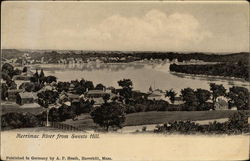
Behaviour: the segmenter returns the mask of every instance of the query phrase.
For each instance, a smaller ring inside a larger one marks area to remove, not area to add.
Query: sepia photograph
[[[1,121],[1,160],[27,160],[46,161],[63,160],[68,161],[79,160],[111,160],[118,161],[133,160],[137,161],[148,160],[152,161],[169,160],[245,160],[249,159],[250,112],[249,107],[250,92],[249,59],[250,54],[249,3],[245,1],[133,1],[60,1],[56,2],[40,1],[6,1],[1,4],[1,109],[0,115]]]

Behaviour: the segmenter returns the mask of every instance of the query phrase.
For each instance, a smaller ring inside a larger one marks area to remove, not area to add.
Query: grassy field
[[[238,111],[232,111],[226,110],[224,111],[178,111],[172,112],[167,111],[163,112],[158,112],[154,111],[150,112],[143,112],[130,114],[126,116],[126,120],[125,125],[128,126],[140,125],[149,124],[157,124],[171,121],[180,120],[190,120],[194,121],[201,120],[206,120],[224,118],[228,118],[234,113]],[[250,114],[250,111],[248,111],[248,114]]]
[[[200,120],[209,120],[223,118],[229,118],[232,114],[238,112],[236,111],[232,111],[226,110],[228,111],[179,111],[171,112],[173,111],[158,112],[154,111],[148,112],[143,112],[130,114],[126,115],[126,120],[124,124],[124,126],[149,125],[147,124],[159,124],[171,121],[180,120],[191,120],[195,121]],[[79,119],[75,121],[71,120],[66,120],[64,123],[84,128],[86,129],[97,128],[98,126],[96,125],[88,114],[84,114],[80,116],[79,115]],[[246,111],[248,114],[250,117],[250,111]]]

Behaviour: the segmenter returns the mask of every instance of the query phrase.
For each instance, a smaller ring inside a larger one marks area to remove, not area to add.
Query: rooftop
[[[10,89],[9,88],[8,93],[16,93],[23,92],[23,89]]]
[[[102,90],[90,90],[86,93],[89,94],[106,94],[106,92]]]
[[[93,100],[95,105],[100,105],[105,103],[103,99],[104,98],[94,98],[91,100]]]
[[[18,94],[21,96],[19,97],[24,98],[34,98],[37,97],[33,94],[35,93],[29,92],[23,92]]]
[[[75,94],[69,93],[67,94],[69,98],[74,99],[79,99],[79,95]]]
[[[147,96],[150,97],[161,97],[162,95],[157,94],[153,93]]]

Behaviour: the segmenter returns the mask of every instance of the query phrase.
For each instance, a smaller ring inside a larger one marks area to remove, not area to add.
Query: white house
[[[168,98],[165,97],[165,92],[163,92],[163,91],[159,89],[156,89],[150,92],[149,93],[149,94],[147,98],[149,99],[147,100],[163,100],[167,101]]]
[[[221,96],[217,98],[215,104],[215,110],[228,110],[228,98],[224,97],[225,96]]]

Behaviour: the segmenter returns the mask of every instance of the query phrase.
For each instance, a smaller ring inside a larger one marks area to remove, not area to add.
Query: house
[[[53,83],[49,84],[45,84],[45,86],[38,91],[38,93],[49,90],[51,90],[55,91],[57,89],[51,84]]]
[[[68,98],[71,103],[76,102],[80,102],[80,96],[76,94],[68,93],[67,94]]]
[[[155,89],[157,90],[153,90],[152,92],[149,92],[149,94],[147,98],[149,100],[167,100],[166,96],[165,98],[165,94],[162,90],[158,89]]]
[[[147,99],[148,97],[148,100],[162,100],[162,95],[161,94],[151,93],[152,94],[148,95]]]
[[[103,98],[103,97],[108,96],[110,97],[112,95],[113,98],[114,94],[109,93],[104,90],[90,90],[86,92],[85,95],[85,99],[86,99],[90,101],[94,101],[94,105],[92,106],[96,107],[94,106],[99,106],[105,103],[104,99]]]
[[[8,92],[8,100],[11,101],[16,102],[17,96],[18,93],[23,92],[23,89],[11,89],[13,90],[9,89]]]
[[[102,98],[91,98],[90,101],[94,101],[93,107],[101,106],[101,105],[105,103],[104,99]]]
[[[75,90],[75,86],[72,82],[69,87],[69,92],[71,93],[75,93],[77,91]]]
[[[57,99],[57,103],[61,103],[61,104],[65,102],[69,101],[69,99],[67,93],[64,91],[62,91],[59,95],[59,99]]]
[[[20,105],[33,103],[37,100],[37,96],[36,93],[30,92],[22,92],[17,94],[16,103]]]
[[[184,102],[181,97],[175,97],[175,100],[173,104],[175,105],[179,105],[184,104]]]
[[[16,75],[12,77],[14,78],[13,79],[17,86],[17,87],[21,87],[19,86],[24,83],[30,82],[31,76],[23,75]]]
[[[237,107],[231,107],[230,111],[231,110],[238,110]]]
[[[225,97],[221,96],[217,98],[215,104],[215,110],[228,110],[228,99]]]
[[[86,98],[99,98],[103,97],[107,95],[111,95],[103,90],[90,90],[86,92],[85,95]]]
[[[172,103],[169,97],[166,97],[165,101],[166,101],[174,105],[179,105],[184,104],[184,100],[183,102],[182,97],[178,96],[176,96],[175,99],[176,100]]]

